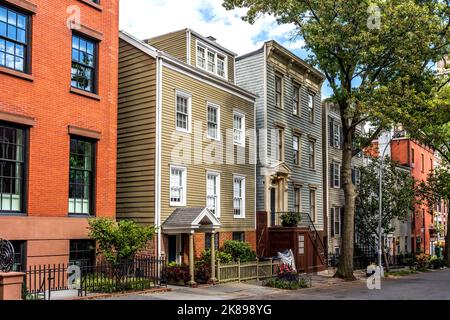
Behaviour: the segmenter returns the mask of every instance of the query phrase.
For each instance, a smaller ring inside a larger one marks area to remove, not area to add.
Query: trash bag
[[[296,268],[294,255],[292,250],[290,249],[282,252],[278,252],[278,258],[282,259],[281,260],[281,263],[290,266],[295,273],[297,270]]]

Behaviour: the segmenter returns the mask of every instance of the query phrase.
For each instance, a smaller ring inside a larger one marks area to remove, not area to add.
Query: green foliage
[[[432,256],[429,262],[429,267],[432,269],[439,269],[445,267],[445,260],[441,258],[436,257],[438,256]]]
[[[94,218],[89,220],[89,236],[97,242],[100,253],[104,256],[107,261],[113,265],[117,264],[121,261],[133,258],[136,253],[146,247],[148,241],[151,240],[154,234],[154,229],[151,227],[143,227],[130,220],[122,220],[118,222],[107,218]]]
[[[167,277],[170,282],[171,280],[175,282],[182,281],[186,284],[191,280],[191,277],[188,266],[184,264],[178,264],[174,262],[172,262],[168,264],[167,271]]]
[[[154,287],[154,282],[150,280],[146,279],[131,277],[122,278],[119,282],[117,278],[111,278],[107,276],[100,274],[87,274],[85,280],[86,281],[84,285],[87,291],[91,292],[102,293],[111,293],[125,291],[132,291],[143,290]]]
[[[407,276],[413,274],[417,274],[417,271],[413,270],[398,270],[400,271],[395,271],[385,272],[385,277],[394,276],[398,277]]]
[[[426,269],[429,267],[430,259],[431,258],[430,255],[423,253],[416,255],[415,259],[416,265],[419,271],[420,270]]]
[[[395,231],[393,222],[396,218],[400,221],[406,221],[410,214],[414,209],[414,201],[417,190],[416,183],[410,175],[408,171],[400,168],[387,157],[383,164],[383,179],[382,183],[383,193],[383,199],[382,226],[385,235]],[[361,178],[357,191],[355,224],[362,241],[366,244],[375,245],[378,243],[379,233],[378,227],[379,223],[379,170],[381,159],[375,159],[367,166],[360,168]]]
[[[216,251],[216,262],[219,261],[220,261],[221,264],[224,264],[229,263],[233,261],[233,258],[231,254],[226,252],[220,251]],[[208,249],[202,252],[199,260],[205,263],[208,263],[208,265],[211,261],[211,251],[212,250]]]
[[[301,221],[301,217],[300,213],[292,212],[288,212],[290,213],[285,213],[281,215],[282,225],[284,227],[297,227],[300,221]]]
[[[230,241],[225,241],[224,245],[221,251],[227,254],[231,255],[232,259],[236,262],[239,258],[241,262],[255,261],[257,257],[256,252],[253,251],[248,243],[244,242],[236,241],[228,240]]]
[[[264,286],[271,287],[288,290],[296,290],[302,288],[308,288],[309,286],[308,281],[300,276],[297,272],[293,271],[292,268],[285,264],[282,264],[277,267],[277,277],[271,278],[264,282]]]

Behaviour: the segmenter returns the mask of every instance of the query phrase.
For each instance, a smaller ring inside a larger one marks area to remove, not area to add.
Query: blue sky
[[[302,48],[304,43],[299,37],[293,38],[295,27],[291,25],[278,25],[273,17],[267,16],[260,18],[253,26],[241,20],[241,16],[245,15],[246,9],[238,9],[231,11],[226,11],[222,6],[222,0],[120,0],[120,28],[139,38],[143,39],[173,31],[185,28],[190,28],[205,36],[214,36],[219,43],[240,55],[260,48],[266,40],[275,40],[283,45],[300,57],[304,59],[307,54]],[[324,84],[322,95],[324,99],[332,93],[328,85]]]

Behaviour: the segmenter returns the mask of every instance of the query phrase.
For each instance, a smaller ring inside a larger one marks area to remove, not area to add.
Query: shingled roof
[[[192,229],[190,230],[200,229],[201,227],[216,228],[220,227],[220,221],[205,207],[185,207],[181,208],[178,208],[166,219],[162,225],[163,232],[172,229]]]

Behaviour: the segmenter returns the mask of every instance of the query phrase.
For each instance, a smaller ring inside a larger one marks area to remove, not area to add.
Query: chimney
[[[210,41],[216,42],[217,39],[212,36],[208,36],[207,39],[212,40]]]

